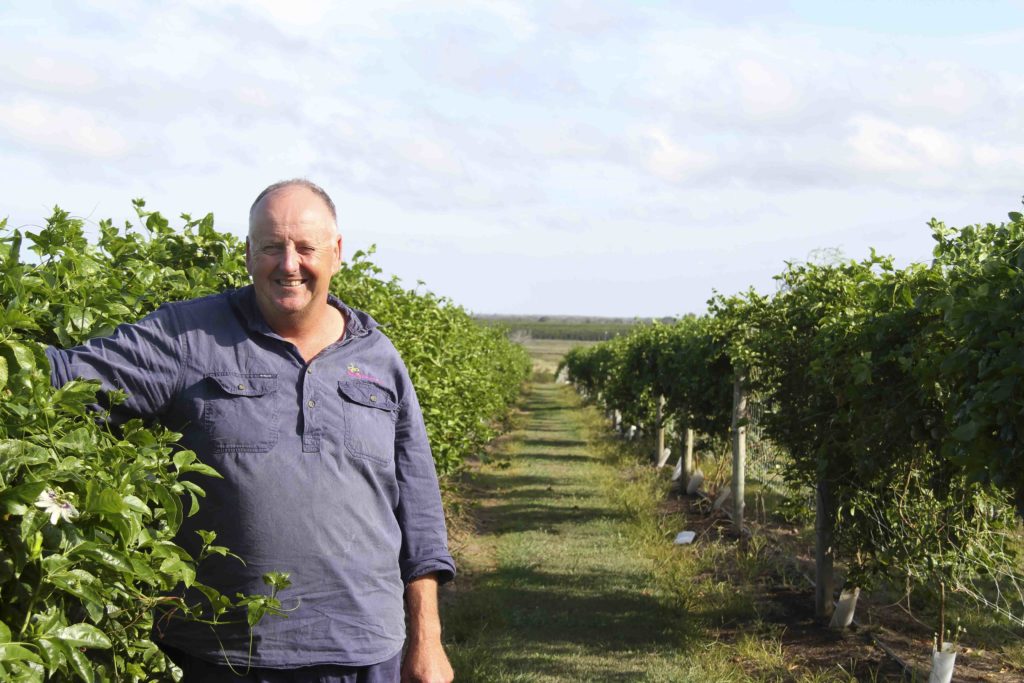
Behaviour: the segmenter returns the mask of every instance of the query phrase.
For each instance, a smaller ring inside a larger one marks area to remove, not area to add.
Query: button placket
[[[317,406],[317,388],[313,373],[312,365],[309,365],[301,376],[303,415],[303,430],[302,439],[304,452],[318,452],[320,445],[321,426]]]

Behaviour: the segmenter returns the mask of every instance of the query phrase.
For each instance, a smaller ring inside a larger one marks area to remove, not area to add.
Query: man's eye
[[[260,250],[264,254],[271,255],[278,254],[282,251],[280,246],[268,245],[270,246],[265,246]]]

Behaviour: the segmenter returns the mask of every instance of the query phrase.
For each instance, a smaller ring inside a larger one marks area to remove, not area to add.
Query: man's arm
[[[110,336],[91,339],[80,345],[69,349],[47,348],[46,355],[49,361],[51,383],[57,388],[76,378],[99,380],[104,390],[117,389],[125,391],[128,395],[126,401],[111,408],[111,422],[117,424],[136,417],[148,419],[163,413],[176,392],[185,363],[184,343],[180,326],[170,307],[162,307],[136,323],[119,325]]]
[[[455,676],[441,644],[441,628],[438,610],[436,574],[431,573],[412,580],[406,587],[405,593],[409,627],[408,646],[403,662],[401,679],[402,683],[450,683]]]

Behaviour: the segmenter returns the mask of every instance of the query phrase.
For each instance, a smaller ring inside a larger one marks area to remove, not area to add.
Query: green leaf
[[[84,570],[76,569],[65,572],[59,572],[49,575],[48,579],[50,583],[63,591],[81,599],[87,603],[106,604],[107,598],[96,587],[97,578]]]
[[[223,614],[232,607],[231,601],[229,598],[213,588],[204,584],[197,583],[193,586],[198,590],[206,597],[210,604],[210,608],[215,617]]]
[[[180,581],[187,587],[191,586],[195,579],[196,572],[194,568],[176,557],[169,557],[160,564],[159,571],[165,574],[171,575],[176,580]]]
[[[979,430],[979,425],[972,420],[957,427],[952,433],[952,435],[956,440],[965,442],[972,441],[977,437]]]
[[[92,559],[109,568],[122,573],[130,574],[134,571],[131,563],[124,554],[108,548],[101,547],[91,544],[83,544],[72,550],[68,555],[80,555]]]
[[[0,345],[0,352],[5,356],[11,356],[21,371],[28,371],[36,368],[35,358],[30,348],[24,344],[13,340],[9,340]]]
[[[77,648],[60,639],[52,639],[51,641],[60,651],[70,663],[72,668],[82,681],[89,683],[93,683],[94,677],[91,665],[87,657]]]
[[[127,507],[121,495],[115,490],[108,488],[104,488],[97,491],[91,490],[86,502],[85,508],[90,511],[100,513],[117,515],[127,510]]]
[[[39,496],[47,487],[47,482],[33,482],[9,488],[0,493],[0,509],[9,514],[20,515],[26,514]],[[0,456],[3,456],[3,449],[0,449]]]
[[[173,493],[165,486],[161,484],[154,484],[152,487],[152,494],[159,504],[164,510],[166,514],[166,523],[169,530],[173,531],[177,531],[181,524],[183,512],[181,498],[177,495]]]
[[[61,447],[79,454],[90,452],[94,450],[96,445],[92,430],[85,427],[80,427],[69,432],[62,437],[56,444]]]
[[[195,534],[199,535],[202,541],[203,545],[208,545],[212,544],[215,540],[217,536],[216,532],[207,530],[196,530]]]
[[[62,650],[57,646],[53,640],[44,637],[37,640],[41,656],[45,661],[45,666],[51,670],[55,670],[61,667],[65,663],[65,658]]]
[[[129,509],[147,517],[151,516],[151,510],[143,501],[134,495],[129,494],[122,497],[124,505]]]
[[[31,442],[18,439],[2,439],[0,443],[0,460],[6,468],[12,468],[18,465],[32,465],[46,462],[50,456],[50,451]]]
[[[133,579],[147,583],[151,585],[156,585],[160,584],[160,578],[144,558],[145,556],[136,556],[132,558],[133,570]]]
[[[78,623],[60,629],[53,635],[68,644],[77,647],[100,649],[108,649],[112,646],[109,638],[96,626],[86,623]]]
[[[0,355],[0,389],[5,388],[8,378],[8,365],[6,359]]]
[[[191,517],[198,513],[200,507],[198,499],[194,492],[189,491],[190,501],[190,506],[188,516]]]
[[[188,466],[196,460],[196,455],[193,451],[183,450],[174,454],[173,459],[173,463],[176,469],[180,472],[184,472],[188,471]]]
[[[262,579],[265,585],[272,587],[276,591],[285,589],[291,586],[290,574],[286,572],[267,572],[262,575]]]
[[[5,644],[11,642],[11,632],[9,627],[2,621],[0,621],[0,644]]]
[[[216,478],[223,478],[222,475],[210,466],[200,462],[196,462],[188,467],[187,471],[194,472]]]
[[[0,645],[0,661],[14,661],[25,660],[40,664],[43,662],[38,655],[20,644],[14,643],[4,643]]]

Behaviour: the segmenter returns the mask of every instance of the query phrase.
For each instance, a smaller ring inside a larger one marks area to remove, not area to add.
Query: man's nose
[[[281,253],[281,261],[280,266],[283,271],[291,273],[297,271],[299,260],[297,250],[292,246],[285,246]]]

